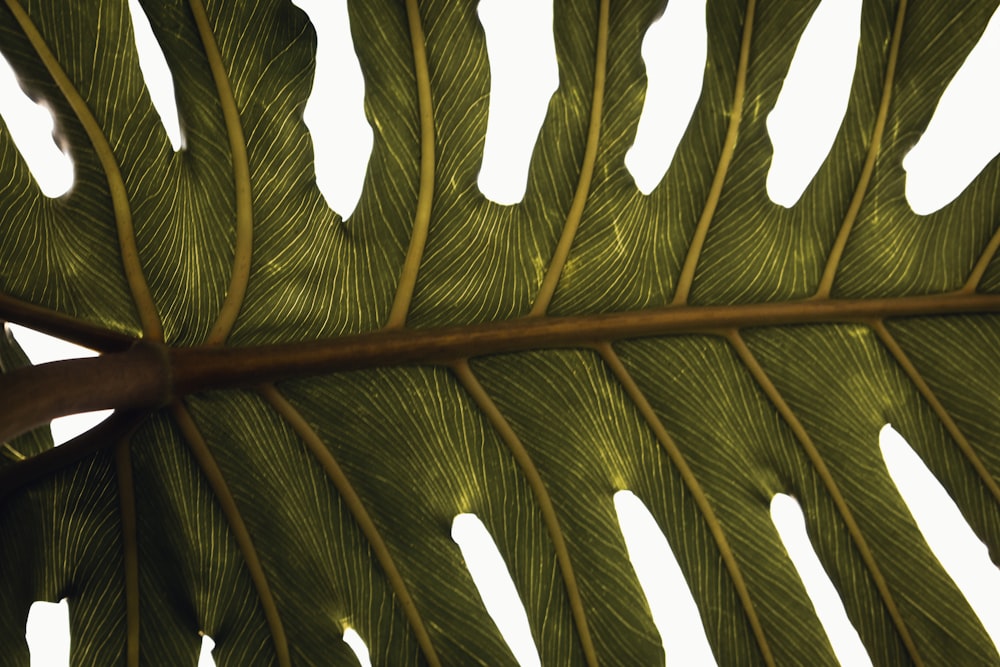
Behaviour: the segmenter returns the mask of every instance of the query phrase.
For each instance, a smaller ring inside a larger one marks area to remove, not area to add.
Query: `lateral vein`
[[[1000,505],[1000,487],[986,468],[983,462],[944,406],[940,402],[930,387],[901,347],[885,326],[883,320],[876,320],[871,325],[880,340],[927,402],[957,445],[959,449],[987,487],[996,502]]]
[[[214,81],[224,120],[231,154],[235,195],[236,238],[230,282],[218,316],[206,339],[206,344],[222,344],[231,332],[243,303],[249,279],[253,246],[253,222],[252,195],[246,142],[239,113],[230,81],[204,7],[202,0],[188,0]]]
[[[719,161],[704,208],[695,229],[678,281],[672,302],[675,307],[687,304],[698,262],[715,212],[721,197],[723,187],[736,147],[742,115],[755,13],[756,0],[747,0],[739,59],[730,114],[730,120]]]
[[[162,326],[142,269],[137,247],[130,203],[117,160],[105,134],[85,101],[62,67],[33,22],[17,0],[6,0],[7,5],[84,129],[91,143],[104,171],[111,197],[124,273],[142,326],[144,337],[158,342],[163,340]]]
[[[137,342],[135,337],[108,329],[90,322],[0,293],[0,321],[6,321],[30,327],[38,331],[61,338],[103,353],[124,351]]]
[[[342,469],[323,441],[298,410],[271,383],[257,387],[259,393],[294,430],[312,455],[323,468],[368,541],[398,600],[428,664],[432,667],[439,667],[441,663],[416,605],[401,574],[398,570],[385,542],[363,503]]]
[[[473,372],[466,358],[451,363],[451,368],[465,389],[493,426],[521,469],[534,495],[553,544],[572,613],[587,664],[591,667],[597,667],[598,661],[568,549],[554,506],[539,472],[526,449],[508,422]]]
[[[609,24],[609,0],[602,0],[600,5],[595,64],[593,91],[587,139],[577,187],[560,238],[529,315],[534,316],[541,316],[545,314],[553,296],[568,257],[588,199],[595,166],[600,135],[607,66],[607,48]]]
[[[638,409],[681,476],[684,483],[702,515],[714,539],[741,603],[758,645],[763,661],[770,667],[774,667],[775,662],[741,570],[723,529],[707,496],[674,440],[666,430],[657,414],[610,344],[605,342],[596,345],[596,349]]]
[[[864,536],[823,458],[815,444],[798,418],[752,353],[737,330],[726,331],[726,337],[759,386],[789,426],[832,499],[870,575],[906,649],[913,663],[919,667],[924,664],[886,581]]]
[[[840,261],[868,188],[876,160],[880,150],[889,108],[907,4],[907,0],[899,0],[895,24],[890,44],[880,103],[868,151],[857,186],[838,234],[828,256],[827,262],[816,292],[812,299],[829,299]]]
[[[140,651],[140,624],[137,529],[136,497],[130,450],[130,438],[126,434],[118,442],[115,449],[115,461],[119,500],[123,553],[126,609],[126,658],[128,667],[138,667]]]
[[[435,176],[435,146],[434,121],[426,52],[425,36],[416,0],[407,0],[406,5],[412,48],[417,88],[420,123],[420,139],[421,149],[418,199],[410,241],[401,271],[395,297],[384,329],[401,328],[405,325],[426,243],[432,208]]]
[[[971,294],[976,292],[978,286],[988,267],[1000,248],[1000,227],[994,233],[990,240],[975,264],[965,284],[957,292],[961,294]]]
[[[198,427],[182,402],[176,401],[170,405],[171,412],[200,468],[211,488],[228,523],[245,562],[263,610],[272,638],[279,667],[290,667],[291,663],[287,639],[267,578],[251,536],[223,474]]]

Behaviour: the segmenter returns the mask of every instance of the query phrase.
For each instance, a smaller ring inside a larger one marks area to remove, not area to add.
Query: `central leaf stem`
[[[171,349],[156,343],[140,342],[125,352],[45,364],[7,374],[0,389],[0,443],[59,416],[100,409],[155,409],[178,397],[198,391],[251,386],[293,378],[387,366],[446,364],[458,359],[529,350],[590,346],[631,338],[691,334],[725,336],[731,331],[757,327],[842,323],[870,324],[890,318],[956,314],[1000,313],[1000,294],[951,294],[860,300],[815,300],[737,305],[668,307],[639,311],[565,317],[533,317],[461,327],[415,330],[385,330],[321,340],[247,347],[209,346]]]
[[[0,386],[0,442],[47,423],[56,417],[109,408],[124,410],[151,409],[166,404],[171,392],[170,358],[164,345],[141,341],[127,351],[90,358],[72,359],[19,369],[3,376],[3,382]]]
[[[1000,295],[962,295],[948,294],[884,299],[805,301],[719,306],[670,307],[638,311],[567,317],[532,317],[461,327],[415,330],[387,330],[314,341],[241,348],[202,347],[170,349],[175,394],[181,395],[201,390],[253,385],[285,379],[385,366],[446,364],[458,359],[530,350],[589,346],[632,338],[686,334],[726,335],[729,331],[757,327],[834,323],[870,323],[888,318],[934,315],[1000,312]]]

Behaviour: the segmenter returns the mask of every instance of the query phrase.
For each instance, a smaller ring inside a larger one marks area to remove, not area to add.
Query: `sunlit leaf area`
[[[25,619],[0,633],[0,665],[117,664],[605,665],[1000,664],[1000,303],[946,304],[1000,293],[998,186],[1000,21],[994,2],[955,4],[880,0],[600,2],[263,0],[259,3],[85,2],[64,21],[44,3],[9,0],[0,13],[0,320],[6,320],[0,371],[113,353],[35,331],[2,298],[173,348],[246,347],[424,330],[491,332],[496,323],[566,321],[570,333],[461,347],[416,361],[382,361],[195,392],[149,412],[117,440],[27,486],[11,470],[46,450],[84,439],[118,407],[61,417],[0,445],[0,620]],[[86,48],[71,36],[77,30],[110,31]],[[73,238],[80,220],[105,230]],[[79,20],[100,5],[113,18]]]

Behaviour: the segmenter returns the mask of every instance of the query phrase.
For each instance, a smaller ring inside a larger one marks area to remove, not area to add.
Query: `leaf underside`
[[[0,665],[27,665],[23,628],[31,601],[69,597],[74,664],[195,664],[202,630],[214,638],[217,665],[355,664],[341,633],[350,625],[368,642],[373,664],[514,664],[449,535],[453,516],[475,511],[492,533],[521,595],[543,664],[658,664],[664,653],[618,528],[612,494],[629,488],[645,502],[667,537],[694,595],[719,664],[836,664],[836,659],[768,515],[774,493],[790,493],[802,504],[813,544],[874,664],[993,664],[1000,658],[967,603],[932,555],[886,472],[876,434],[889,421],[912,443],[994,555],[1000,552],[1000,320],[991,311],[720,326],[707,322],[682,334],[610,339],[595,334],[591,344],[456,358],[447,363],[391,365],[188,395],[146,416],[134,431],[109,429],[94,454],[7,494],[0,506]],[[4,125],[0,134],[0,318],[14,320],[5,303],[31,303],[72,340],[75,330],[162,340],[171,347],[296,343],[399,328],[467,327],[526,317],[580,316],[584,331],[599,314],[720,306],[998,293],[1000,264],[995,258],[1000,170],[994,160],[953,204],[919,217],[906,205],[901,161],[929,121],[939,98],[997,7],[994,0],[947,3],[865,0],[851,101],[830,154],[796,206],[772,204],[764,186],[772,151],[765,126],[802,31],[818,2],[720,0],[707,3],[708,55],[701,98],[666,177],[648,197],[639,192],[623,163],[642,109],[646,78],[639,45],[662,2],[556,0],[554,26],[560,79],[534,152],[524,202],[505,207],[484,199],[476,186],[487,120],[490,70],[475,1],[349,1],[352,34],[366,83],[366,110],[376,138],[360,203],[346,222],[327,207],[314,181],[311,141],[301,117],[314,72],[315,33],[302,12],[286,1],[142,1],[173,74],[186,148],[173,153],[142,81],[125,0],[8,1],[0,11],[0,48],[29,92],[49,105],[76,170],[73,190],[56,200],[42,196]],[[3,444],[0,471],[53,446],[46,428]],[[0,336],[0,371],[28,365],[15,341]]]

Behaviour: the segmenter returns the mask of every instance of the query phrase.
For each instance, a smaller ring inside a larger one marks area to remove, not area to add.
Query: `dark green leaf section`
[[[369,644],[373,664],[416,664],[418,650],[403,614],[354,518],[348,513],[329,480],[288,425],[255,394],[221,391],[190,400],[189,405],[227,478],[249,528],[276,596],[296,664],[351,664],[354,658],[348,646],[339,639],[347,626],[353,627]]]
[[[0,442],[0,469],[24,457],[28,457],[50,448],[53,446],[51,431],[47,425],[15,438],[9,443]],[[31,363],[8,328],[0,320],[0,376],[16,369],[30,367]]]
[[[473,368],[523,442],[548,488],[563,529],[600,661],[612,664],[623,655],[641,664],[661,664],[663,649],[631,566],[618,523],[612,496],[617,490],[630,489],[646,501],[667,532],[683,531],[691,538],[683,551],[699,579],[715,592],[724,578],[717,555],[706,541],[711,539],[652,435],[598,357],[593,351],[561,351],[499,356],[474,360]],[[723,583],[723,599],[716,604],[737,604],[725,595],[732,589]],[[549,397],[554,403],[537,401],[536,392]],[[750,648],[745,642],[737,651],[744,657]],[[557,412],[550,409],[552,403],[561,406]],[[737,634],[735,640],[753,641]],[[730,625],[725,632],[740,632]]]
[[[583,160],[593,86],[598,4],[559,0],[553,4],[556,54],[561,85],[552,99],[532,158],[524,201],[514,206],[501,206],[486,199],[478,190],[477,180],[487,122],[489,79],[485,40],[472,0],[454,2],[440,1],[419,4],[425,25],[437,141],[438,163],[434,207],[424,264],[418,281],[411,321],[414,326],[456,324],[505,319],[529,312],[568,214]]]
[[[620,310],[668,302],[690,232],[698,216],[672,216],[678,223],[667,229],[655,224],[665,207],[674,215],[674,207],[699,206],[697,180],[711,181],[711,173],[693,173],[675,170],[684,184],[667,196],[662,185],[647,199],[637,189],[624,164],[625,153],[632,144],[644,100],[646,72],[639,50],[646,29],[664,8],[663,3],[641,1],[610,3],[607,75],[600,141],[590,196],[550,311],[554,314]],[[688,132],[701,156],[711,145],[720,144],[726,123],[720,122],[721,131],[716,139],[715,128],[699,127],[705,119],[699,115]],[[733,2],[714,8],[711,13],[730,18]],[[705,115],[721,121],[719,108],[702,107]],[[588,26],[596,25],[597,3],[593,3],[594,16],[589,18]],[[592,67],[592,57],[581,57],[580,63]],[[730,43],[717,55],[728,59]]]
[[[70,469],[57,473],[44,482],[6,500],[0,507],[0,644],[0,666],[21,667],[28,664],[28,652],[24,637],[28,608],[36,599],[56,602],[65,597],[69,598],[71,635],[78,639],[71,651],[71,664],[75,666],[120,664],[124,657],[125,627],[122,621],[125,612],[118,504],[113,462],[110,455],[102,453]]]
[[[223,58],[229,69],[247,140],[254,196],[254,244],[252,276],[241,315],[231,340],[241,344],[312,338],[377,329],[388,314],[415,213],[419,162],[419,143],[416,89],[405,10],[399,2],[350,2],[350,22],[366,83],[366,111],[375,137],[361,200],[347,222],[330,210],[316,187],[311,156],[312,144],[301,117],[314,68],[315,33],[300,11],[289,4],[257,3],[210,3],[208,13],[219,16],[216,28]],[[315,81],[317,95],[337,95],[324,81]]]
[[[998,436],[996,409],[1000,395],[1000,361],[995,353],[998,321],[994,316],[927,318],[891,321],[888,328],[907,352],[913,362],[995,480],[1000,480],[1000,455],[995,446]],[[989,548],[994,562],[1000,562],[1000,508],[981,485],[973,483],[968,463],[957,452],[953,442],[948,439],[908,438],[908,441],[955,499],[966,518]]]
[[[910,442],[922,442],[929,450],[951,447],[943,427],[868,327],[846,325],[755,330],[746,334],[746,341],[813,439],[859,525],[886,580],[925,664],[990,664],[997,660],[996,651],[959,591],[937,563],[889,477],[878,444],[878,432],[885,423],[892,423]],[[820,553],[829,572],[838,570],[830,555]],[[967,468],[963,485],[979,484]],[[948,622],[955,617],[969,619],[961,624]],[[808,376],[792,369],[811,368]],[[994,503],[991,520],[996,526],[996,507]],[[845,580],[849,573],[838,571],[838,579]]]
[[[1000,210],[1000,163],[995,159],[955,201],[933,214],[921,217],[912,211],[904,198],[905,174],[901,166],[903,158],[919,139],[930,120],[938,99],[977,41],[997,6],[996,0],[979,0],[955,6],[920,2],[909,2],[886,128],[871,184],[853,233],[848,242],[834,290],[835,296],[860,297],[945,292],[962,286],[993,233]],[[867,270],[876,265],[880,271]]]
[[[735,303],[802,298],[815,292],[831,246],[858,181],[875,118],[885,66],[885,50],[892,28],[896,1],[864,2],[863,32],[858,49],[858,70],[853,82],[849,108],[826,161],[794,208],[787,209],[769,200],[766,183],[773,148],[765,122],[775,104],[801,34],[819,3],[760,3],[755,14],[743,114],[733,160],[700,258],[691,297],[693,303]],[[719,69],[732,78],[731,66]],[[810,119],[804,117],[797,122],[808,125]],[[729,21],[718,28],[731,30]],[[699,170],[706,171],[705,156]],[[726,44],[735,40],[727,35]]]
[[[289,3],[261,2],[208,2],[207,11],[238,108],[249,159],[254,221],[254,244],[250,285],[232,339],[238,344],[321,337],[376,328],[388,310],[411,224],[416,191],[407,186],[406,171],[416,172],[416,159],[409,151],[416,125],[412,64],[407,50],[382,71],[388,80],[369,83],[368,111],[400,118],[404,128],[386,136],[377,128],[366,190],[352,219],[346,223],[327,207],[315,184],[311,143],[302,115],[314,72],[315,32],[303,13]],[[398,3],[367,3],[352,14],[353,30],[363,31],[365,47],[387,56],[410,39],[393,18],[405,14]],[[320,81],[316,83],[320,94],[337,95]],[[233,212],[230,208],[221,224],[232,225]],[[385,23],[376,28],[376,17]]]
[[[616,345],[622,360],[647,398],[699,481],[726,534],[778,664],[836,664],[829,643],[804,594],[801,583],[784,550],[769,516],[770,498],[779,491],[822,497],[818,481],[810,473],[789,432],[784,428],[738,359],[722,338],[680,337],[627,342]],[[717,583],[699,574],[699,560],[687,561],[684,546],[688,540],[677,533],[674,549],[698,600],[714,599],[733,584],[727,576]],[[732,621],[715,628],[711,608],[700,607],[704,622],[726,643],[736,643],[724,634],[734,632]],[[724,665],[747,650],[737,644],[716,657]],[[743,610],[734,601],[725,616],[746,622]]]
[[[272,664],[274,650],[260,606],[236,543],[211,491],[180,434],[165,418],[155,417],[132,437],[132,456],[136,493],[140,586],[141,658],[149,664],[195,664],[200,646],[199,630],[211,635],[217,644],[214,655],[218,665]]]
[[[486,611],[449,532],[454,515],[474,511],[487,526],[505,560],[521,596],[544,664],[581,664],[581,654],[551,542],[541,519],[537,504],[508,450],[448,370],[425,368],[400,368],[368,371],[280,385],[280,389],[303,414],[327,444],[371,514],[413,596],[442,664],[514,664],[513,657]],[[370,645],[381,644],[386,639],[383,628],[369,640]]]
[[[122,271],[106,179],[85,132],[6,6],[0,8],[0,49],[20,79],[23,88],[51,108],[56,118],[55,131],[73,159],[75,184],[70,192],[55,201],[42,195],[4,124],[0,119],[0,182],[4,182],[3,206],[0,210],[0,289],[13,296],[122,331],[138,332],[138,321]],[[93,37],[94,27],[71,22],[75,12],[70,9],[60,13],[65,23],[49,27],[55,31],[64,30],[82,40]],[[119,57],[128,63],[127,48]],[[92,62],[93,47],[86,60]],[[66,60],[80,61],[79,55]]]

